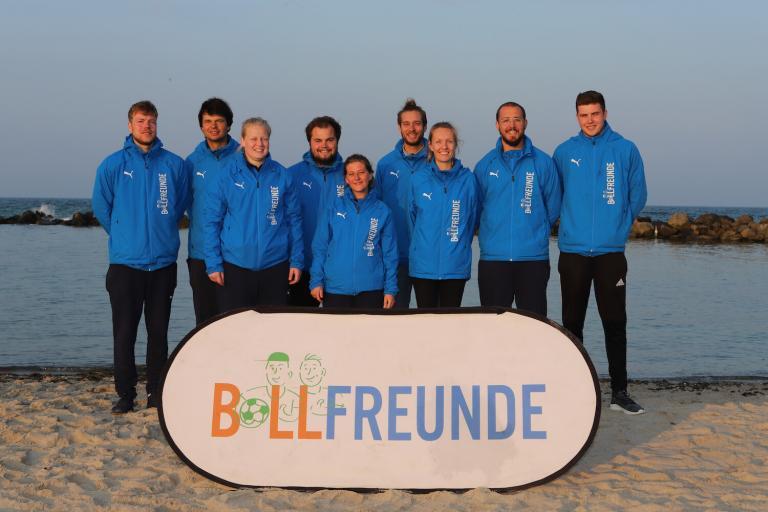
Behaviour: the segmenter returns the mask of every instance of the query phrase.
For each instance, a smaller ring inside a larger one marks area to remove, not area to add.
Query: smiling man
[[[513,301],[518,308],[534,312],[543,316],[547,315],[546,289],[550,273],[549,254],[549,233],[559,215],[562,193],[558,176],[551,158],[533,145],[529,137],[525,135],[528,124],[525,109],[518,103],[506,102],[496,110],[496,126],[499,136],[496,147],[487,153],[476,166],[474,173],[478,183],[482,210],[480,219],[479,240],[481,253],[478,268],[478,280],[481,305],[511,307]]]
[[[189,281],[192,289],[196,323],[200,324],[219,313],[216,297],[216,286],[208,277],[205,266],[203,219],[206,195],[217,179],[223,164],[239,147],[239,143],[229,135],[233,119],[233,112],[224,100],[217,98],[210,98],[201,105],[198,115],[199,125],[204,139],[186,159],[186,168],[192,188],[192,203],[189,209],[188,256]]]
[[[304,253],[306,268],[311,268],[312,253],[311,246],[317,224],[319,213],[327,202],[343,195],[345,182],[342,157],[338,154],[338,146],[341,135],[341,125],[331,116],[322,116],[314,119],[306,126],[305,132],[309,147],[302,160],[289,168],[289,172],[294,178],[301,208]],[[311,276],[305,271],[298,283],[291,285],[289,295],[289,304],[293,306],[316,307],[320,304],[310,293],[309,283]]]
[[[626,347],[626,307],[627,261],[624,254],[625,246],[633,221],[645,205],[647,194],[643,162],[637,147],[631,142],[612,130],[608,123],[604,97],[597,90],[579,93],[576,99],[576,118],[581,129],[579,134],[562,143],[554,152],[554,159],[564,190],[558,241],[560,256],[558,267],[561,285],[563,325],[581,340],[590,291],[593,281],[598,310],[603,326],[612,392],[610,408],[630,414],[641,414],[645,410],[631,398],[627,391]]]
[[[393,150],[380,159],[376,168],[376,182],[381,192],[382,200],[392,211],[394,220],[399,254],[398,277],[398,293],[395,299],[395,308],[407,309],[410,304],[412,285],[409,275],[409,261],[410,233],[408,225],[407,199],[413,173],[427,165],[428,146],[424,135],[427,125],[427,116],[425,110],[409,97],[397,115],[398,127],[401,137],[396,143]]]
[[[95,215],[109,236],[109,265],[105,283],[111,302],[114,344],[114,366],[115,386],[119,399],[112,409],[113,414],[122,414],[133,410],[136,393],[137,376],[134,352],[138,326],[143,310],[147,332],[147,347],[146,351],[148,407],[157,407],[158,401],[157,388],[162,370],[167,358],[167,334],[173,294],[176,286],[176,263],[180,242],[177,224],[188,205],[189,183],[183,160],[163,147],[157,136],[157,109],[150,101],[141,101],[131,106],[128,113],[128,135],[121,150],[107,157],[98,168],[93,190],[92,204]]]

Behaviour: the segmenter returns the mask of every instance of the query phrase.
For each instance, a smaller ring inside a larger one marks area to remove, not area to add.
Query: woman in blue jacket
[[[272,159],[269,153],[270,125],[262,118],[250,118],[243,123],[241,139],[242,152],[232,155],[217,178],[216,186],[209,188],[204,213],[205,257],[206,269],[210,279],[217,284],[217,299],[222,312],[234,309],[259,305],[285,305],[287,301],[288,285],[298,281],[304,264],[300,209],[292,177],[282,165]]]
[[[477,226],[478,194],[475,177],[455,156],[458,139],[455,128],[448,122],[439,122],[431,128],[428,141],[429,151],[429,164],[412,175],[409,203],[412,236],[409,259],[409,273],[412,278],[418,307],[460,307],[466,281],[470,278],[472,257],[471,242]]]
[[[364,155],[354,154],[344,161],[345,183],[344,196],[337,197],[320,214],[312,245],[313,260],[310,272],[311,280],[310,285],[311,295],[326,307],[369,308],[390,308],[394,306],[397,289],[397,268],[399,259],[393,218],[389,207],[379,200],[377,192],[372,191],[373,169],[368,159]]]

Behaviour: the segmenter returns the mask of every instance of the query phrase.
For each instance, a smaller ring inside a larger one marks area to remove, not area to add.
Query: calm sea
[[[656,241],[641,241],[628,244],[629,273],[628,278],[629,341],[628,362],[630,378],[768,376],[768,244],[713,245],[685,245]],[[107,267],[106,235],[101,228],[0,225],[0,298],[0,367],[42,367],[53,368],[107,366],[112,362],[111,316],[104,280]],[[88,199],[0,199],[0,216],[7,217],[28,209],[39,209],[62,219],[91,208]],[[171,351],[195,324],[185,263],[178,266],[178,285],[174,299],[169,336]],[[585,328],[585,344],[601,376],[608,375],[599,318],[592,298]],[[736,216],[746,212],[757,218],[768,216],[767,208],[648,207],[643,214],[663,221],[674,211],[686,211],[692,216],[707,212]],[[552,276],[549,285],[549,317],[560,322],[560,289],[556,268],[557,248],[555,239],[551,243]],[[479,305],[475,268],[464,295],[464,306]],[[136,358],[143,363],[146,335],[140,327]],[[182,231],[181,263],[186,259],[186,231]]]

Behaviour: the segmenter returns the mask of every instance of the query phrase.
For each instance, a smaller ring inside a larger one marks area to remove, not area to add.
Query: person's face
[[[280,361],[272,361],[267,364],[266,377],[269,384],[274,385],[285,385],[290,377],[290,373],[288,363]]]
[[[603,110],[599,103],[593,103],[595,104],[579,105],[577,108],[577,119],[582,132],[589,137],[593,137],[597,135],[603,130],[607,116],[607,110]]]
[[[206,141],[213,143],[219,143],[224,141],[229,133],[230,127],[224,117],[219,115],[211,115],[203,112],[202,119],[201,130]]]
[[[337,153],[337,146],[338,142],[332,125],[324,128],[318,127],[313,128],[310,135],[310,150],[313,158],[318,165],[331,165],[335,161]]]
[[[300,369],[300,378],[303,384],[310,386],[315,386],[320,384],[325,374],[325,370],[319,361],[313,360],[306,360],[302,362]]]
[[[426,128],[423,123],[421,113],[417,111],[406,111],[401,114],[399,127],[402,138],[407,145],[412,146],[418,146],[422,144],[424,133]]]
[[[511,148],[518,149],[522,146],[527,125],[527,120],[524,119],[522,110],[518,107],[514,106],[505,106],[499,112],[499,116],[496,125],[498,131],[505,145]]]
[[[269,135],[265,126],[259,125],[247,125],[245,132],[241,139],[241,145],[248,161],[258,163],[263,161],[267,156],[269,152]]]
[[[432,136],[429,142],[429,147],[433,154],[436,162],[440,164],[452,165],[455,154],[456,144],[456,140],[453,131],[448,128],[437,128],[432,132]]]
[[[368,192],[372,176],[368,171],[363,163],[355,161],[347,164],[345,171],[345,181],[357,198],[361,194]]]
[[[136,143],[142,146],[151,146],[157,135],[157,117],[148,113],[138,112],[134,113],[128,124],[129,132]]]

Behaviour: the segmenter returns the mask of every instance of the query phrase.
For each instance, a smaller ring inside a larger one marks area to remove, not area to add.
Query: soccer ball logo
[[[242,400],[239,409],[239,413],[241,425],[247,428],[256,428],[262,425],[269,416],[270,409],[268,405],[264,400],[255,397]]]

